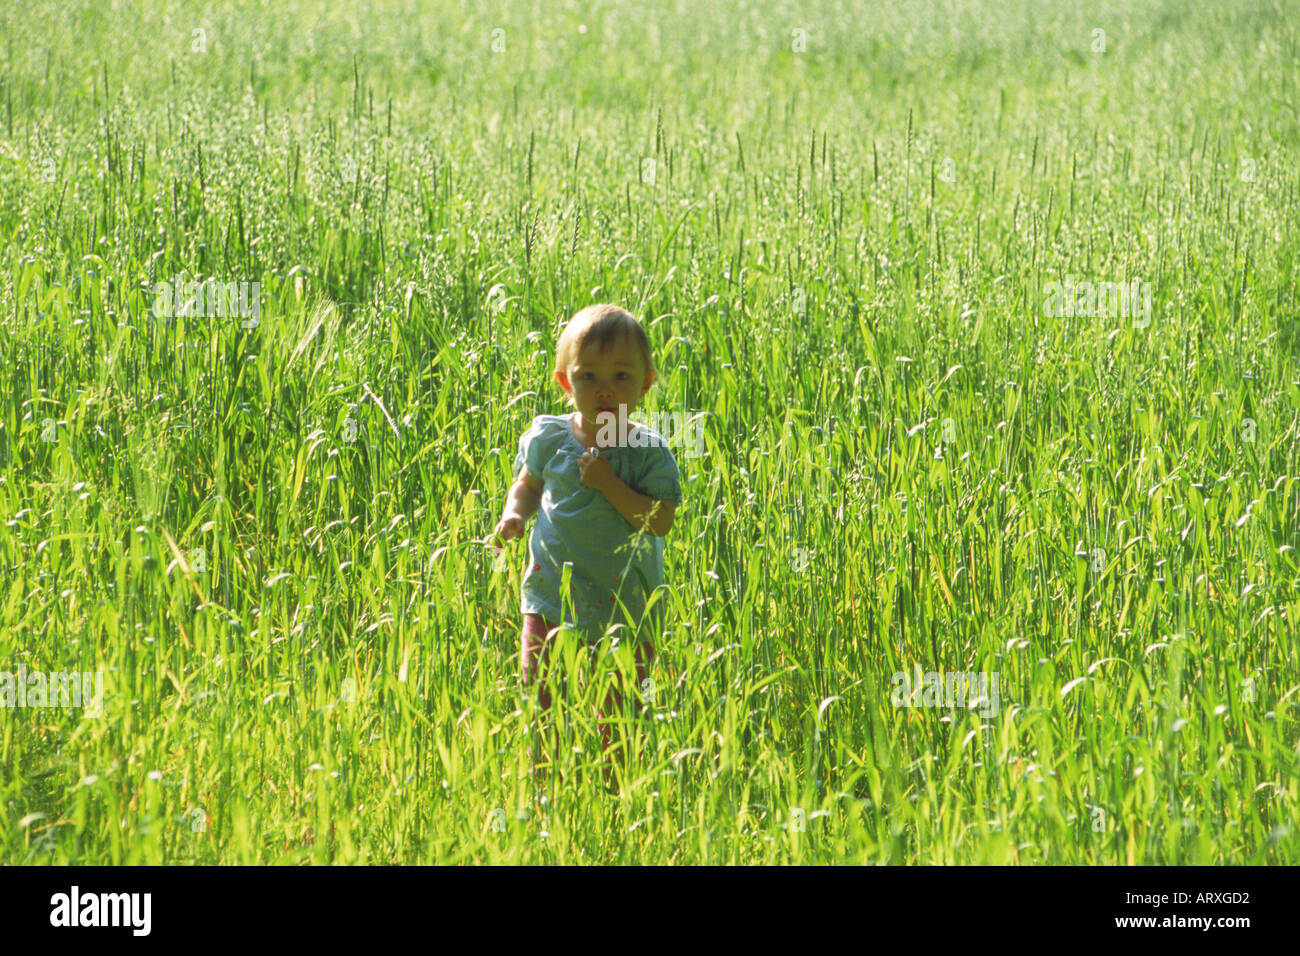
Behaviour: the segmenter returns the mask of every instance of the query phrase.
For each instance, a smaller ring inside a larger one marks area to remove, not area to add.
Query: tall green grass
[[[1300,863],[1297,520],[1300,516],[1296,4],[1105,4],[1086,14],[1045,2],[706,5],[407,3],[348,11],[305,4],[25,4],[0,10],[0,517],[0,670],[103,671],[104,716],[51,707],[0,709],[0,858],[9,863]],[[531,775],[527,752],[540,718],[519,678],[519,541],[499,574],[483,542],[503,507],[518,439],[534,415],[563,410],[548,372],[563,321],[590,301],[616,301],[645,318],[660,371],[649,407],[706,413],[704,457],[679,456],[685,499],[667,543],[667,587],[644,746],[630,734],[616,793],[605,792],[592,707],[628,655],[607,645],[553,713],[558,763]],[[1045,284],[1067,277],[1152,284],[1153,321],[1044,315]],[[173,278],[260,282],[259,318],[152,316],[153,284]],[[1001,710],[894,707],[891,675],[919,670],[997,673]]]

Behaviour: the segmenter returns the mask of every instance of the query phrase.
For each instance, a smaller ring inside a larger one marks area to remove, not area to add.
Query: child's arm
[[[525,466],[511,488],[502,516],[493,534],[503,541],[522,536],[526,522],[536,513],[539,507],[544,486],[542,480],[529,473]]]
[[[639,530],[647,530],[655,536],[664,537],[671,529],[675,516],[676,503],[672,501],[653,499],[634,490],[615,476],[601,490],[607,499],[631,525]]]
[[[669,500],[654,499],[635,491],[615,475],[607,460],[589,454],[582,459],[582,479],[583,483],[601,492],[615,509],[635,528],[648,531],[658,537],[666,536],[674,522],[676,503]]]

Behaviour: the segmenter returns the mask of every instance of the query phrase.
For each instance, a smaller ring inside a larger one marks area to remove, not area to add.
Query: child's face
[[[628,337],[614,341],[602,354],[596,345],[587,346],[569,365],[565,372],[556,371],[556,380],[570,397],[581,416],[584,430],[595,430],[600,424],[597,419],[601,412],[608,411],[618,414],[620,405],[626,406],[624,414],[631,414],[652,383],[655,373],[646,369],[640,352]]]

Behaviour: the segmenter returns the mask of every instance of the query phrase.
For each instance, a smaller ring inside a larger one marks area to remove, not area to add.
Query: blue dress
[[[663,537],[637,531],[598,490],[582,484],[579,462],[586,450],[573,433],[574,414],[537,416],[520,441],[513,474],[517,478],[523,465],[545,484],[529,545],[529,562],[522,583],[521,612],[540,614],[549,622],[571,624],[584,631],[588,640],[598,640],[612,625],[623,624],[635,630],[650,596],[663,582]],[[599,450],[617,477],[632,489],[651,498],[680,504],[682,497],[678,467],[665,439],[654,430],[628,422],[628,444]],[[655,630],[661,620],[662,604],[650,611]],[[624,615],[619,600],[628,608]]]

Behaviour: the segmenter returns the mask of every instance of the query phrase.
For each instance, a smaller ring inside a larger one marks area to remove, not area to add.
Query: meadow
[[[1300,103],[1296,1],[1097,3],[1078,11],[1049,0],[686,3],[230,2],[28,2],[0,7],[0,862],[15,864],[713,863],[984,864],[1300,864],[1300,374]],[[626,734],[625,765],[607,790],[591,706],[631,654],[608,643],[554,714],[559,762],[532,774],[527,751],[540,717],[519,676],[521,541],[499,561],[485,539],[502,513],[519,439],[535,415],[566,411],[550,372],[559,329],[578,308],[604,300],[644,320],[660,372],[645,409],[701,423],[703,455],[676,454],[685,497],[670,534],[643,740]],[[5,691],[22,673],[103,675],[95,707]],[[206,282],[222,286],[214,307],[185,307]]]

